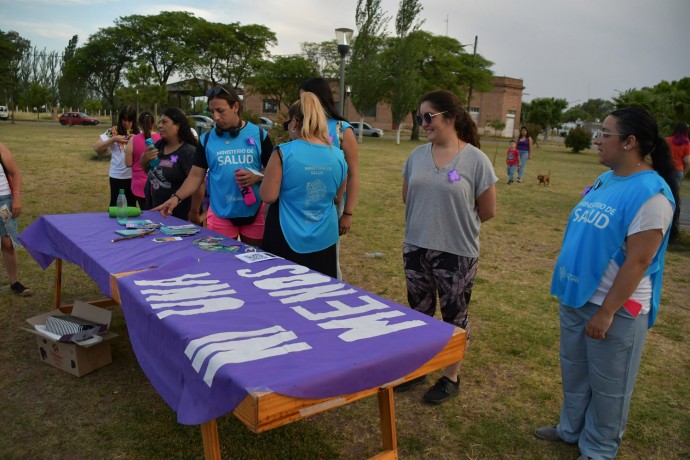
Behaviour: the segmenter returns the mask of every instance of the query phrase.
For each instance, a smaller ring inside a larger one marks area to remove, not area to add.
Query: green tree
[[[278,56],[272,61],[264,61],[253,76],[247,79],[247,83],[251,86],[251,92],[262,94],[265,98],[277,100],[279,107],[283,105],[286,109],[299,98],[299,86],[305,80],[317,75],[317,67],[312,61],[300,56]]]
[[[544,139],[547,139],[552,127],[557,125],[561,122],[564,110],[568,104],[565,99],[547,98],[538,98],[529,103],[528,108],[527,121],[533,124],[537,124],[544,127]]]
[[[134,46],[131,34],[116,27],[101,29],[90,37],[87,43],[82,47],[77,49],[73,58],[65,64],[67,74],[81,82],[104,99],[112,113],[112,122],[116,123],[117,114],[115,93],[122,85],[122,78],[126,66],[132,62]]]
[[[78,41],[78,35],[74,35],[69,41],[67,46],[64,51],[63,56],[63,62],[60,76],[58,80],[58,92],[60,104],[65,108],[71,109],[81,107],[88,95],[88,91],[85,86],[81,84],[75,76],[70,74],[70,67],[68,63],[74,56],[76,52]]]
[[[158,84],[164,87],[173,73],[182,68],[193,56],[191,48],[195,26],[199,20],[192,13],[181,11],[165,11],[155,15],[148,16],[136,15],[122,17],[115,21],[115,25],[131,34],[134,39],[135,46],[134,51],[149,67]]]
[[[249,77],[253,75],[256,70],[269,55],[268,47],[276,44],[276,38],[274,33],[266,27],[261,25],[250,25],[210,23],[199,19],[194,28],[193,39],[190,48],[194,56],[190,63],[186,65],[185,73],[189,76],[215,84],[225,83],[235,87],[239,86]]]
[[[347,74],[347,80],[353,89],[351,100],[357,112],[361,114],[371,111],[385,96],[387,88],[385,77],[385,65],[381,55],[385,41],[385,25],[387,19],[381,10],[380,0],[358,0],[356,11],[356,21],[358,32],[353,48],[351,61]],[[361,143],[364,135],[360,129],[359,140]],[[362,115],[359,121],[363,121]]]
[[[29,84],[28,88],[19,95],[19,105],[29,107],[30,110],[36,108],[37,119],[42,108],[50,109],[44,106],[50,105],[50,100],[53,96],[53,95],[50,89],[43,86],[37,82],[33,82]]]
[[[506,126],[506,123],[499,119],[493,119],[488,122],[488,126],[493,129],[494,133],[494,136],[500,135],[500,134]]]
[[[337,43],[334,39],[318,43],[314,42],[304,42],[300,45],[303,54],[306,58],[314,63],[317,69],[317,74],[326,79],[335,79],[339,77],[339,70],[340,56],[337,50]]]
[[[425,51],[418,46],[419,42],[411,35],[423,24],[417,18],[423,9],[418,0],[401,0],[395,23],[396,37],[389,40],[389,47],[384,54],[389,74],[386,82],[390,91],[388,97],[391,107],[393,121],[398,127],[396,135],[396,144],[400,144],[400,130],[405,117],[408,113],[414,110],[423,85],[421,77],[412,63],[417,62]]]
[[[574,153],[578,153],[583,150],[589,148],[591,145],[592,138],[592,134],[591,130],[581,127],[577,127],[569,131],[565,139],[565,146],[571,148]]]
[[[21,64],[24,60],[24,56],[31,48],[30,41],[20,36],[17,32],[13,31],[6,32],[0,31],[0,84],[3,89],[3,95],[8,102],[8,105],[12,105],[12,110],[14,110],[13,101],[16,105],[20,93],[27,87],[26,79],[24,79]]]

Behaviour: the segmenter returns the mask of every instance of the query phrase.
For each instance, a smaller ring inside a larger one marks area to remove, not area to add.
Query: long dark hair
[[[192,131],[186,116],[184,112],[177,108],[171,107],[165,109],[162,114],[163,115],[171,119],[173,123],[179,126],[178,137],[180,141],[194,145],[197,145],[197,140]]]
[[[678,222],[680,211],[679,193],[678,186],[674,178],[674,167],[669,147],[667,143],[659,134],[658,124],[652,115],[644,109],[637,107],[628,107],[615,110],[609,114],[616,119],[616,125],[622,142],[630,136],[635,136],[640,146],[641,160],[649,155],[652,161],[652,167],[666,182],[671,190],[676,204],[670,238],[673,241],[679,234]]]
[[[526,139],[529,139],[530,137],[529,130],[526,126],[522,126],[520,129],[520,134],[518,137],[518,138],[522,138],[522,130],[525,130],[526,134]]]
[[[153,129],[155,122],[153,115],[150,111],[144,111],[139,114],[138,122],[141,129],[144,134],[144,138],[147,139],[151,137],[151,133]]]
[[[429,102],[437,112],[446,112],[441,115],[446,119],[454,119],[454,125],[458,136],[461,140],[474,146],[480,149],[480,139],[477,127],[474,121],[465,109],[456,94],[445,90],[439,90],[426,93],[420,98],[419,105],[425,102]]]
[[[327,118],[342,121],[348,121],[340,115],[336,107],[332,92],[328,81],[320,77],[315,77],[307,80],[302,83],[299,89],[302,91],[314,93],[318,98],[327,117]]]
[[[685,145],[690,143],[688,136],[689,128],[687,123],[681,122],[675,125],[672,135],[672,141],[674,145],[678,145],[680,146]]]
[[[117,133],[120,135],[124,135],[127,133],[127,129],[123,126],[123,121],[131,121],[132,123],[131,134],[137,134],[140,132],[139,127],[137,121],[137,113],[135,108],[131,106],[124,106],[120,111],[118,116],[117,129]]]

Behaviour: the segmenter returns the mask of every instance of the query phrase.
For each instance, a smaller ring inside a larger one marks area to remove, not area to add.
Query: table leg
[[[204,456],[205,460],[221,460],[218,432],[216,418],[205,423],[200,426],[201,430],[203,447],[204,449]]]
[[[379,408],[381,427],[381,432],[384,452],[373,458],[382,459],[397,459],[397,441],[395,411],[393,387],[388,387],[381,390],[377,393]]]
[[[61,302],[61,292],[62,270],[62,259],[58,258],[55,261],[54,299],[54,308],[59,309]]]

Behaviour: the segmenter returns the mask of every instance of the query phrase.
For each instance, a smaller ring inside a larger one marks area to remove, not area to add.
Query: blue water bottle
[[[128,213],[128,208],[127,210],[128,205],[124,190],[125,189],[119,189],[119,194],[116,201],[116,216],[118,224],[125,225],[127,221]]]
[[[154,168],[159,165],[159,160],[157,156],[149,162],[149,168]],[[146,146],[147,150],[153,146],[154,146],[154,140],[151,138],[147,138],[145,141]]]

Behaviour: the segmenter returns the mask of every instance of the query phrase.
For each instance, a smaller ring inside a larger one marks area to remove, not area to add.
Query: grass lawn
[[[550,279],[568,215],[583,190],[603,170],[594,153],[572,154],[556,143],[542,142],[528,166],[525,183],[508,186],[503,157],[508,142],[485,140],[483,146],[499,175],[497,216],[482,226],[479,272],[470,307],[472,336],[461,372],[461,397],[436,408],[422,403],[423,387],[396,396],[397,432],[401,459],[493,459],[497,458],[574,459],[580,454],[575,446],[539,441],[531,434],[537,426],[556,423],[561,401],[557,303],[549,294]],[[0,430],[0,458],[107,459],[190,459],[203,457],[199,427],[178,425],[174,413],[155,392],[140,369],[130,346],[122,312],[114,308],[113,330],[121,336],[113,342],[113,363],[80,379],[39,362],[34,336],[20,330],[27,318],[51,309],[54,268],[42,271],[25,251],[20,251],[20,279],[36,293],[30,298],[20,298],[10,293],[4,269],[0,273],[0,410],[5,419]],[[624,441],[618,459],[669,459],[690,457],[690,233],[685,230],[680,241],[668,248],[661,313],[648,337]],[[0,140],[11,148],[24,175],[24,210],[20,222],[20,231],[42,214],[106,211],[108,199],[108,162],[96,158],[91,147],[107,125],[62,127],[55,123],[0,123]],[[401,199],[401,167],[416,142],[405,141],[397,147],[389,133],[383,139],[366,139],[360,148],[361,190],[352,231],[342,239],[342,263],[345,281],[406,305],[401,249],[405,214]],[[376,398],[371,398],[256,436],[231,415],[218,419],[224,459],[359,459],[377,454],[380,442]],[[98,299],[101,295],[95,284],[79,269],[67,263],[63,268],[63,301]],[[551,172],[551,186],[537,186],[536,174]],[[383,258],[366,258],[365,252],[383,252]]]

